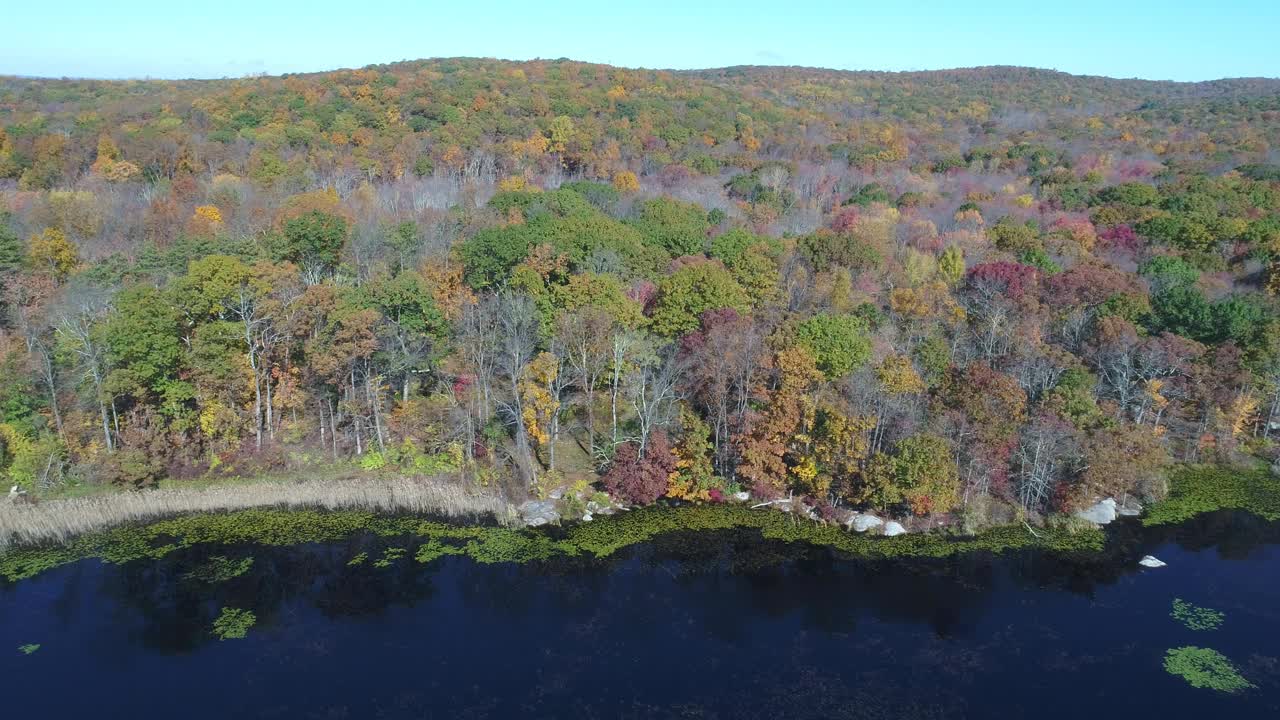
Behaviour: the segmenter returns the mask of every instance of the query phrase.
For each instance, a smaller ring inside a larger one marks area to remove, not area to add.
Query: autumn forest
[[[1280,461],[1280,80],[1248,79],[1193,83],[1118,80],[1012,67],[909,73],[850,72],[771,67],[654,72],[572,62],[440,59],[312,74],[201,81],[95,81],[0,77],[0,478],[32,499],[289,474],[428,477],[518,503],[551,496],[570,504],[605,494],[623,504],[792,499],[819,521],[864,508],[911,523],[974,528],[1067,515],[1107,497],[1160,500],[1178,464],[1249,466]]]

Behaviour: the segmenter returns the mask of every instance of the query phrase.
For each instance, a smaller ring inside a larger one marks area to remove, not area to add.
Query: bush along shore
[[[0,552],[0,576],[14,582],[88,557],[114,563],[158,557],[199,544],[255,544],[279,546],[340,540],[361,533],[416,539],[415,559],[426,563],[448,555],[465,556],[479,562],[523,562],[582,556],[605,558],[622,549],[666,533],[744,528],[758,530],[764,539],[809,543],[865,558],[944,557],[974,551],[997,552],[1028,548],[1070,553],[1102,551],[1106,537],[1096,524],[1075,519],[1049,522],[1040,528],[1017,522],[962,535],[954,526],[887,537],[880,526],[860,533],[854,523],[826,522],[806,516],[800,503],[762,505],[745,502],[657,505],[627,510],[609,505],[600,519],[569,524],[552,531],[528,527],[506,503],[493,496],[449,495],[436,485],[401,479],[365,489],[365,495],[349,492],[323,496],[303,483],[256,490],[263,501],[294,488],[308,488],[254,508],[247,501],[216,508],[210,498],[186,507],[200,511],[148,522],[140,510],[124,519],[129,524],[77,534],[69,528],[91,527],[89,520],[47,525],[64,529],[38,536],[29,524],[18,544]],[[1248,510],[1270,520],[1280,519],[1280,479],[1266,471],[1187,466],[1172,473],[1169,498],[1148,508],[1141,520],[1146,525],[1176,523],[1220,509]],[[5,530],[13,540],[12,517],[27,517],[42,505],[16,505],[0,509]],[[180,512],[175,500],[147,505],[160,513]],[[62,505],[45,502],[46,517],[54,517]],[[94,499],[105,504],[116,495]]]

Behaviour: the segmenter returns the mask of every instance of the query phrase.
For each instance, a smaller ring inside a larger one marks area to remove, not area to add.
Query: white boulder
[[[883,525],[884,521],[872,514],[864,514],[860,513],[855,515],[849,520],[848,525],[849,529],[859,532],[865,532],[873,528]]]
[[[899,523],[895,521],[890,521],[884,524],[883,534],[890,537],[900,535],[907,532],[905,528]]]
[[[1142,558],[1141,558],[1138,564],[1144,567],[1151,568],[1157,568],[1164,567],[1168,564],[1150,555],[1146,555]]]
[[[1083,510],[1078,511],[1073,514],[1077,517],[1099,525],[1105,525],[1115,520],[1117,516],[1117,506],[1116,501],[1112,498],[1107,498]]]
[[[560,517],[554,500],[530,500],[520,505],[518,509],[521,518],[528,527],[537,527],[558,522]]]
[[[750,498],[750,494],[745,491],[740,491],[733,494],[733,499],[738,502],[747,502]]]

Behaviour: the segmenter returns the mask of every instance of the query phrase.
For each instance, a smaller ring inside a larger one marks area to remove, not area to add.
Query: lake
[[[861,560],[824,547],[764,540],[751,529],[667,534],[603,559],[572,557],[539,562],[482,564],[464,556],[446,556],[425,564],[414,561],[413,540],[362,534],[342,541],[285,547],[201,545],[120,566],[87,559],[17,582],[0,582],[0,669],[7,718],[512,718],[890,718],[1277,717],[1280,705],[1280,525],[1237,512],[1218,512],[1175,527],[1144,528],[1132,520],[1110,528],[1106,552],[1072,556],[1024,550],[998,555],[976,553],[943,559]],[[1211,647],[1230,659],[1255,688],[1234,694],[1194,687],[1163,669],[1166,649],[1188,645]],[[1174,598],[1222,611],[1226,617],[1217,630],[1193,631],[1169,616]],[[250,609],[258,620],[243,639],[218,640],[210,630],[222,607]],[[199,575],[212,564],[237,565],[241,574],[217,581]],[[1144,570],[1135,561],[1149,552],[1169,565]],[[29,655],[16,648],[38,643]]]

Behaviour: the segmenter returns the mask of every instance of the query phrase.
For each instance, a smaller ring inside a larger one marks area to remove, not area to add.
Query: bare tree
[[[108,415],[108,403],[114,415],[114,401],[104,387],[107,370],[106,347],[96,329],[110,310],[111,293],[86,287],[82,292],[69,292],[65,303],[58,309],[55,330],[62,346],[74,356],[83,381],[89,384],[99,408],[105,448],[110,452],[114,452],[115,444]]]
[[[527,296],[504,291],[485,302],[494,303],[497,328],[496,376],[500,379],[503,392],[495,394],[496,406],[508,424],[514,428],[515,450],[513,460],[527,486],[535,477],[524,411],[524,406],[519,386],[526,367],[534,355],[539,322],[537,311],[532,300]]]
[[[619,413],[621,394],[623,387],[623,379],[629,372],[635,354],[642,344],[644,336],[634,331],[619,329],[613,333],[610,344],[610,391],[611,413],[611,439],[614,446],[623,441],[619,435]]]
[[[1073,427],[1059,418],[1051,416],[1043,416],[1036,419],[1022,430],[1014,455],[1016,492],[1020,503],[1029,511],[1038,512],[1044,509],[1057,483],[1069,469],[1079,452],[1078,442]]]
[[[642,455],[653,431],[670,423],[675,415],[676,401],[680,398],[677,389],[682,370],[676,349],[672,344],[664,347],[650,349],[638,357],[630,381],[630,395],[639,430],[637,449]]]
[[[460,323],[459,342],[463,357],[473,374],[475,383],[479,390],[480,404],[472,410],[481,425],[487,423],[492,413],[493,401],[493,389],[496,377],[499,346],[498,304],[495,298],[490,297],[464,307]]]
[[[557,322],[557,343],[564,355],[576,385],[583,396],[586,413],[587,449],[592,458],[596,457],[596,390],[608,369],[612,351],[612,338],[615,324],[611,316],[599,308],[586,307],[561,316]]]

